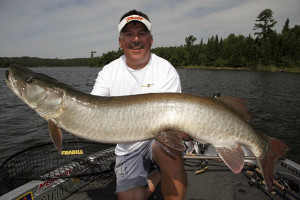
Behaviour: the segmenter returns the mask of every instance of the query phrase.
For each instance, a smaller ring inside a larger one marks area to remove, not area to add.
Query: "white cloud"
[[[278,22],[276,26],[277,31],[280,32],[286,19],[289,18],[291,27],[300,22],[300,4],[299,0],[221,0],[199,1],[191,0],[184,1],[178,0],[167,0],[163,1],[157,0],[149,1],[145,2],[137,0],[117,1],[98,1],[94,0],[80,1],[76,0],[56,1],[25,0],[23,1],[12,0],[6,1],[0,0],[0,57],[27,56],[58,58],[88,57],[91,50],[96,50],[98,56],[105,52],[118,49],[118,38],[117,25],[120,18],[124,13],[131,9],[135,8],[148,14],[153,24],[154,47],[161,46],[166,46],[183,45],[186,36],[193,35],[200,41],[201,37],[205,41],[210,37],[217,34],[221,37],[226,37],[231,33],[247,35],[253,33],[253,28],[256,17],[263,9],[269,8],[274,11],[274,17]]]

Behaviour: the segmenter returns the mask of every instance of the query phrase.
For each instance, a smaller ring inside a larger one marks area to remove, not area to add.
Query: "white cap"
[[[119,23],[118,28],[119,32],[121,32],[121,31],[127,23],[131,22],[132,21],[138,21],[144,24],[151,33],[151,22],[145,18],[141,16],[137,15],[132,15],[127,17],[126,17]]]

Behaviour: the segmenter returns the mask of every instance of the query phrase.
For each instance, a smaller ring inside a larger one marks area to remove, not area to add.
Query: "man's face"
[[[127,25],[124,28],[120,34],[119,40],[119,44],[120,48],[122,48],[124,53],[126,57],[126,61],[128,66],[134,69],[138,69],[142,68],[146,66],[150,58],[151,51],[151,47],[153,42],[153,38],[151,34],[143,24],[139,22],[132,22]]]

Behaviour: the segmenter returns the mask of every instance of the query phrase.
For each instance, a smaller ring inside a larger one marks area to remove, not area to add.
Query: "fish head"
[[[11,65],[7,71],[5,72],[5,76],[6,82],[9,88],[20,98],[29,106],[37,112],[41,116],[46,119],[52,118],[61,109],[63,98],[63,90],[57,88],[55,84],[56,80],[46,75],[42,74],[36,73],[29,69],[24,67],[15,65]]]

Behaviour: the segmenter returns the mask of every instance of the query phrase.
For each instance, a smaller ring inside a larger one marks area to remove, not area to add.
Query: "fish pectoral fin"
[[[238,114],[245,120],[248,122],[251,120],[251,114],[246,105],[245,106],[246,101],[240,98],[236,97],[230,97],[224,96],[226,97],[218,97],[217,100],[221,101]]]
[[[48,120],[48,127],[51,139],[54,144],[56,148],[59,152],[60,154],[62,150],[62,133],[60,129],[55,123],[52,119]]]
[[[164,131],[166,132],[162,132],[156,136],[156,140],[160,141],[159,142],[172,149],[180,151],[185,151],[186,149],[185,145],[184,144],[183,140],[179,132],[177,131]]]
[[[219,155],[227,166],[236,174],[238,174],[242,169],[244,165],[244,159],[245,157],[244,152],[241,146],[239,145],[235,145],[237,146],[225,147],[215,147],[216,150]]]

